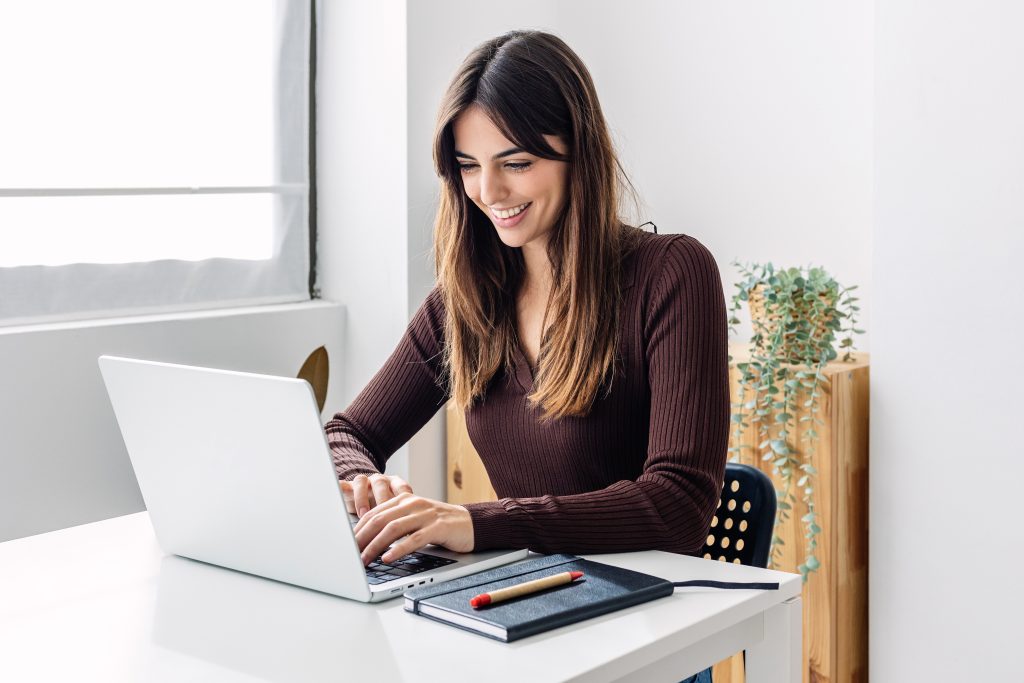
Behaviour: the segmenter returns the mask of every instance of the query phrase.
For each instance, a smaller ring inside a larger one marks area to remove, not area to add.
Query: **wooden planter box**
[[[814,498],[821,529],[816,555],[822,566],[811,574],[803,589],[803,679],[804,683],[866,681],[868,676],[868,452],[869,420],[869,354],[857,352],[853,363],[833,361],[822,371],[827,380],[822,389],[817,417],[825,423],[816,427],[818,437],[812,462],[819,472],[814,483]],[[796,490],[796,503],[788,520],[775,531],[784,541],[783,552],[775,568],[796,573],[804,557],[805,533],[801,519],[807,512],[800,489]],[[756,466],[774,479],[778,491],[782,484],[772,474],[772,461],[763,461],[755,447],[763,440],[744,410],[746,427],[742,436],[740,462]],[[750,344],[734,344],[729,346],[733,359],[730,369],[731,401],[735,404],[754,400],[752,395],[739,396],[741,371],[735,365],[749,360]],[[802,403],[810,398],[810,391],[801,387],[794,416],[797,434],[790,437],[789,444],[802,452],[808,447],[801,437],[813,423],[798,420],[811,412]],[[742,657],[738,655],[714,667],[714,683],[738,683],[742,681]],[[730,447],[738,446],[734,430],[730,437]]]
[[[867,650],[868,558],[868,427],[869,355],[857,352],[855,363],[830,362],[823,373],[828,380],[819,399],[818,417],[826,424],[819,425],[814,464],[818,472],[815,488],[815,502],[823,532],[819,533],[817,554],[822,566],[812,574],[803,591],[804,683],[867,681],[868,666]],[[457,504],[497,499],[481,462],[470,442],[462,413],[449,404],[447,411],[447,501]],[[776,530],[786,544],[777,568],[795,573],[803,557],[804,532],[800,518],[806,513],[799,496],[787,524]],[[740,683],[743,679],[743,655],[737,655],[714,666],[714,683]],[[740,403],[737,363],[749,359],[749,345],[732,344],[730,349],[733,359],[730,376],[732,403]],[[755,449],[743,449],[739,461],[757,466],[771,476],[771,462],[762,461]],[[799,437],[812,422],[799,423],[799,418],[810,412],[801,406],[810,393],[802,388],[795,420]],[[746,419],[750,426],[743,431],[742,444],[755,447],[761,441],[755,424]],[[790,445],[802,451],[807,444],[791,439]],[[736,446],[734,432],[730,437],[730,447]],[[749,395],[742,398],[744,402],[755,398]]]

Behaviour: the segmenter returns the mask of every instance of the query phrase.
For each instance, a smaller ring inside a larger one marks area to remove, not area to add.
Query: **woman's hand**
[[[368,476],[361,474],[356,476],[350,481],[341,481],[340,485],[343,493],[348,513],[355,514],[361,518],[371,509],[389,500],[402,493],[413,493],[411,486],[400,477],[377,474]]]
[[[383,554],[383,562],[390,562],[432,543],[457,552],[470,552],[474,546],[473,524],[469,511],[464,507],[441,502],[406,493],[400,494],[378,505],[359,520],[354,529],[364,566]],[[388,545],[396,543],[389,551]]]

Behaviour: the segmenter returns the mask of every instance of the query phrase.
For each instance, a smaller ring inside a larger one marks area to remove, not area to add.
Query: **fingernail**
[[[358,515],[360,517],[364,516],[369,510],[369,509],[365,507],[361,507],[359,510]]]

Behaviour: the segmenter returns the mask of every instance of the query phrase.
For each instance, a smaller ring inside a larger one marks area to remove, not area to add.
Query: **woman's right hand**
[[[411,486],[405,481],[399,477],[376,473],[368,476],[361,474],[355,476],[352,480],[339,482],[344,495],[347,511],[361,518],[371,509],[403,492],[413,493]]]

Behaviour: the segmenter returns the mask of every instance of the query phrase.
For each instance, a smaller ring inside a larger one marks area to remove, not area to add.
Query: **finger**
[[[376,523],[377,525],[374,530],[375,533],[388,521],[396,517],[390,514],[391,510],[400,505],[414,503],[414,501],[409,501],[409,494],[400,494],[372,508],[369,514],[360,518],[353,530],[357,536],[367,525]],[[382,518],[381,515],[391,515]]]
[[[418,529],[419,520],[414,517],[401,517],[387,523],[367,544],[361,553],[361,558],[364,565],[368,564],[376,558],[386,552],[391,544]]]
[[[383,547],[380,552],[406,532],[406,525],[412,521],[420,527],[430,524],[430,519],[423,516],[424,510],[418,508],[416,500],[396,504],[397,498],[389,501],[374,509],[360,520],[353,530],[357,544],[361,551],[365,551],[376,539],[382,539]],[[402,531],[396,537],[395,529]]]
[[[382,556],[383,561],[389,563],[395,561],[404,556],[422,549],[427,545],[425,530],[420,529],[410,534],[392,545],[392,547],[385,551]]]
[[[352,484],[348,481],[340,481],[339,483],[343,496],[347,511],[350,515],[355,513],[355,508],[352,491]]]
[[[369,503],[369,489],[367,476],[360,474],[354,477],[351,481],[353,489],[353,500],[356,513],[361,518],[371,507]]]
[[[382,475],[372,475],[369,480],[372,488],[373,494],[378,505],[394,497],[389,477]]]
[[[396,496],[401,493],[407,493],[412,494],[413,490],[410,484],[409,484],[403,479],[397,476],[391,476],[391,489],[394,495]]]

